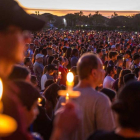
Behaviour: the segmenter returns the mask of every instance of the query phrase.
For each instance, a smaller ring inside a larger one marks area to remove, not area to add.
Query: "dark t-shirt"
[[[96,132],[90,136],[87,140],[140,140],[140,138],[125,138],[119,135],[115,134],[114,130],[113,132],[112,132],[98,131]]]
[[[42,136],[44,140],[49,140],[52,132],[53,126],[53,121],[48,118],[46,114],[45,109],[43,107],[39,107],[39,112],[40,112],[33,124],[33,132],[37,132]]]

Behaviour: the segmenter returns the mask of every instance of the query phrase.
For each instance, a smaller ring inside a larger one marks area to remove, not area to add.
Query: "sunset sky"
[[[60,16],[65,15],[68,13],[74,13],[80,11],[78,10],[82,10],[86,16],[87,15],[90,13],[93,14],[98,10],[101,14],[105,16],[111,16],[111,14],[115,11],[120,15],[132,15],[140,12],[140,0],[101,0],[84,0],[86,1],[78,0],[17,0],[24,8],[25,6],[25,10],[30,13],[35,13],[36,9],[40,11],[40,14],[45,13],[51,13]]]

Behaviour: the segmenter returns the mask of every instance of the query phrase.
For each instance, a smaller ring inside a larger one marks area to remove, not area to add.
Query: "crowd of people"
[[[139,32],[115,31],[72,30],[55,30],[49,29],[41,30],[45,24],[45,22],[29,15],[13,0],[0,0],[0,15],[2,22],[0,22],[0,78],[2,79],[4,87],[2,99],[4,109],[3,113],[12,117],[16,120],[18,127],[16,131],[6,137],[2,137],[0,132],[0,139],[5,140],[79,140],[140,140],[140,134],[140,77],[140,36]],[[66,90],[66,78],[69,71],[73,72],[74,78],[74,91],[78,91],[82,94],[77,98],[70,98],[69,102],[66,102],[64,97],[59,96],[58,91],[61,90]],[[61,104],[65,102],[67,103],[65,105]]]

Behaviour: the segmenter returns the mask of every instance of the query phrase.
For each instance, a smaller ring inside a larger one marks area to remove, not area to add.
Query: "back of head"
[[[122,127],[126,128],[130,128],[136,131],[139,131],[140,129],[140,108],[139,110],[140,106],[140,82],[136,81],[132,81],[134,82],[127,83],[119,92],[119,95],[118,100],[112,107],[112,108],[118,115],[118,119],[119,123],[121,126]]]
[[[140,55],[137,53],[135,53],[133,57],[134,61],[135,60],[140,58]]]
[[[130,73],[132,72],[128,69],[124,69],[122,70],[121,71],[119,77],[119,81],[118,86],[119,88],[124,85],[124,83],[123,79],[125,75]]]
[[[58,93],[59,90],[61,89],[60,86],[55,83],[53,84],[51,84],[44,92],[45,98],[52,103],[53,107],[55,107],[57,99],[59,98]]]
[[[136,74],[130,73],[128,75],[127,73],[124,77],[124,83],[126,84],[128,82],[132,81],[136,81],[137,79],[135,75]]]
[[[77,49],[73,49],[72,52],[72,56],[75,56],[78,51]]]
[[[112,51],[110,52],[109,53],[109,58],[111,58],[117,55],[118,53],[116,51]]]
[[[49,56],[48,59],[48,60],[47,64],[51,64],[52,62],[55,58],[53,56]]]
[[[103,93],[108,96],[111,102],[112,102],[115,97],[116,93],[116,92],[112,90],[107,88],[104,88],[100,91]]]
[[[53,53],[52,48],[47,48],[47,55],[52,56]]]
[[[120,55],[118,56],[117,57],[117,61],[122,60],[124,58]]]
[[[52,63],[53,64],[57,65],[58,67],[59,61],[60,60],[53,60]]]
[[[31,61],[30,57],[25,57],[24,60],[24,65],[25,65],[29,62]]]
[[[31,83],[36,84],[37,82],[37,77],[35,75],[31,75]]]
[[[54,81],[50,79],[48,79],[45,83],[45,90],[47,88],[54,83]]]
[[[131,56],[131,51],[129,50],[127,50],[126,53],[127,54]]]
[[[19,94],[16,95],[19,97],[19,98],[23,106],[25,106],[29,111],[36,100],[37,102],[37,100],[40,96],[39,91],[35,88],[31,84],[24,81],[16,80],[18,81],[14,81],[15,85],[17,86],[19,90]]]
[[[25,80],[29,74],[31,72],[25,67],[23,67],[19,65],[14,65],[13,69],[8,78],[8,79],[13,80]]]
[[[110,74],[114,69],[114,66],[108,66],[106,71],[106,75]]]
[[[97,50],[97,54],[101,53],[102,49],[100,48],[98,49]]]
[[[80,80],[87,79],[91,73],[92,71],[92,69],[97,69],[98,68],[98,64],[99,58],[95,55],[91,53],[86,53],[83,55],[82,56],[79,60],[77,64],[77,70],[79,77]]]

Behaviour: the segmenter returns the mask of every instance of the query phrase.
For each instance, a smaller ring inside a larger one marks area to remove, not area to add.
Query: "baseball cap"
[[[22,9],[16,1],[12,0],[0,0],[0,30],[2,30],[6,28],[11,25],[14,25],[19,27],[23,30],[27,30],[34,31],[40,30],[45,25],[45,21],[42,20],[38,18],[28,14]]]
[[[36,56],[36,60],[37,59],[45,56],[41,54],[37,54]]]
[[[55,68],[55,65],[49,64],[47,68],[49,70],[47,71],[53,70],[57,70],[59,69]]]
[[[112,44],[111,49],[116,48],[116,47],[117,46],[113,45]]]

